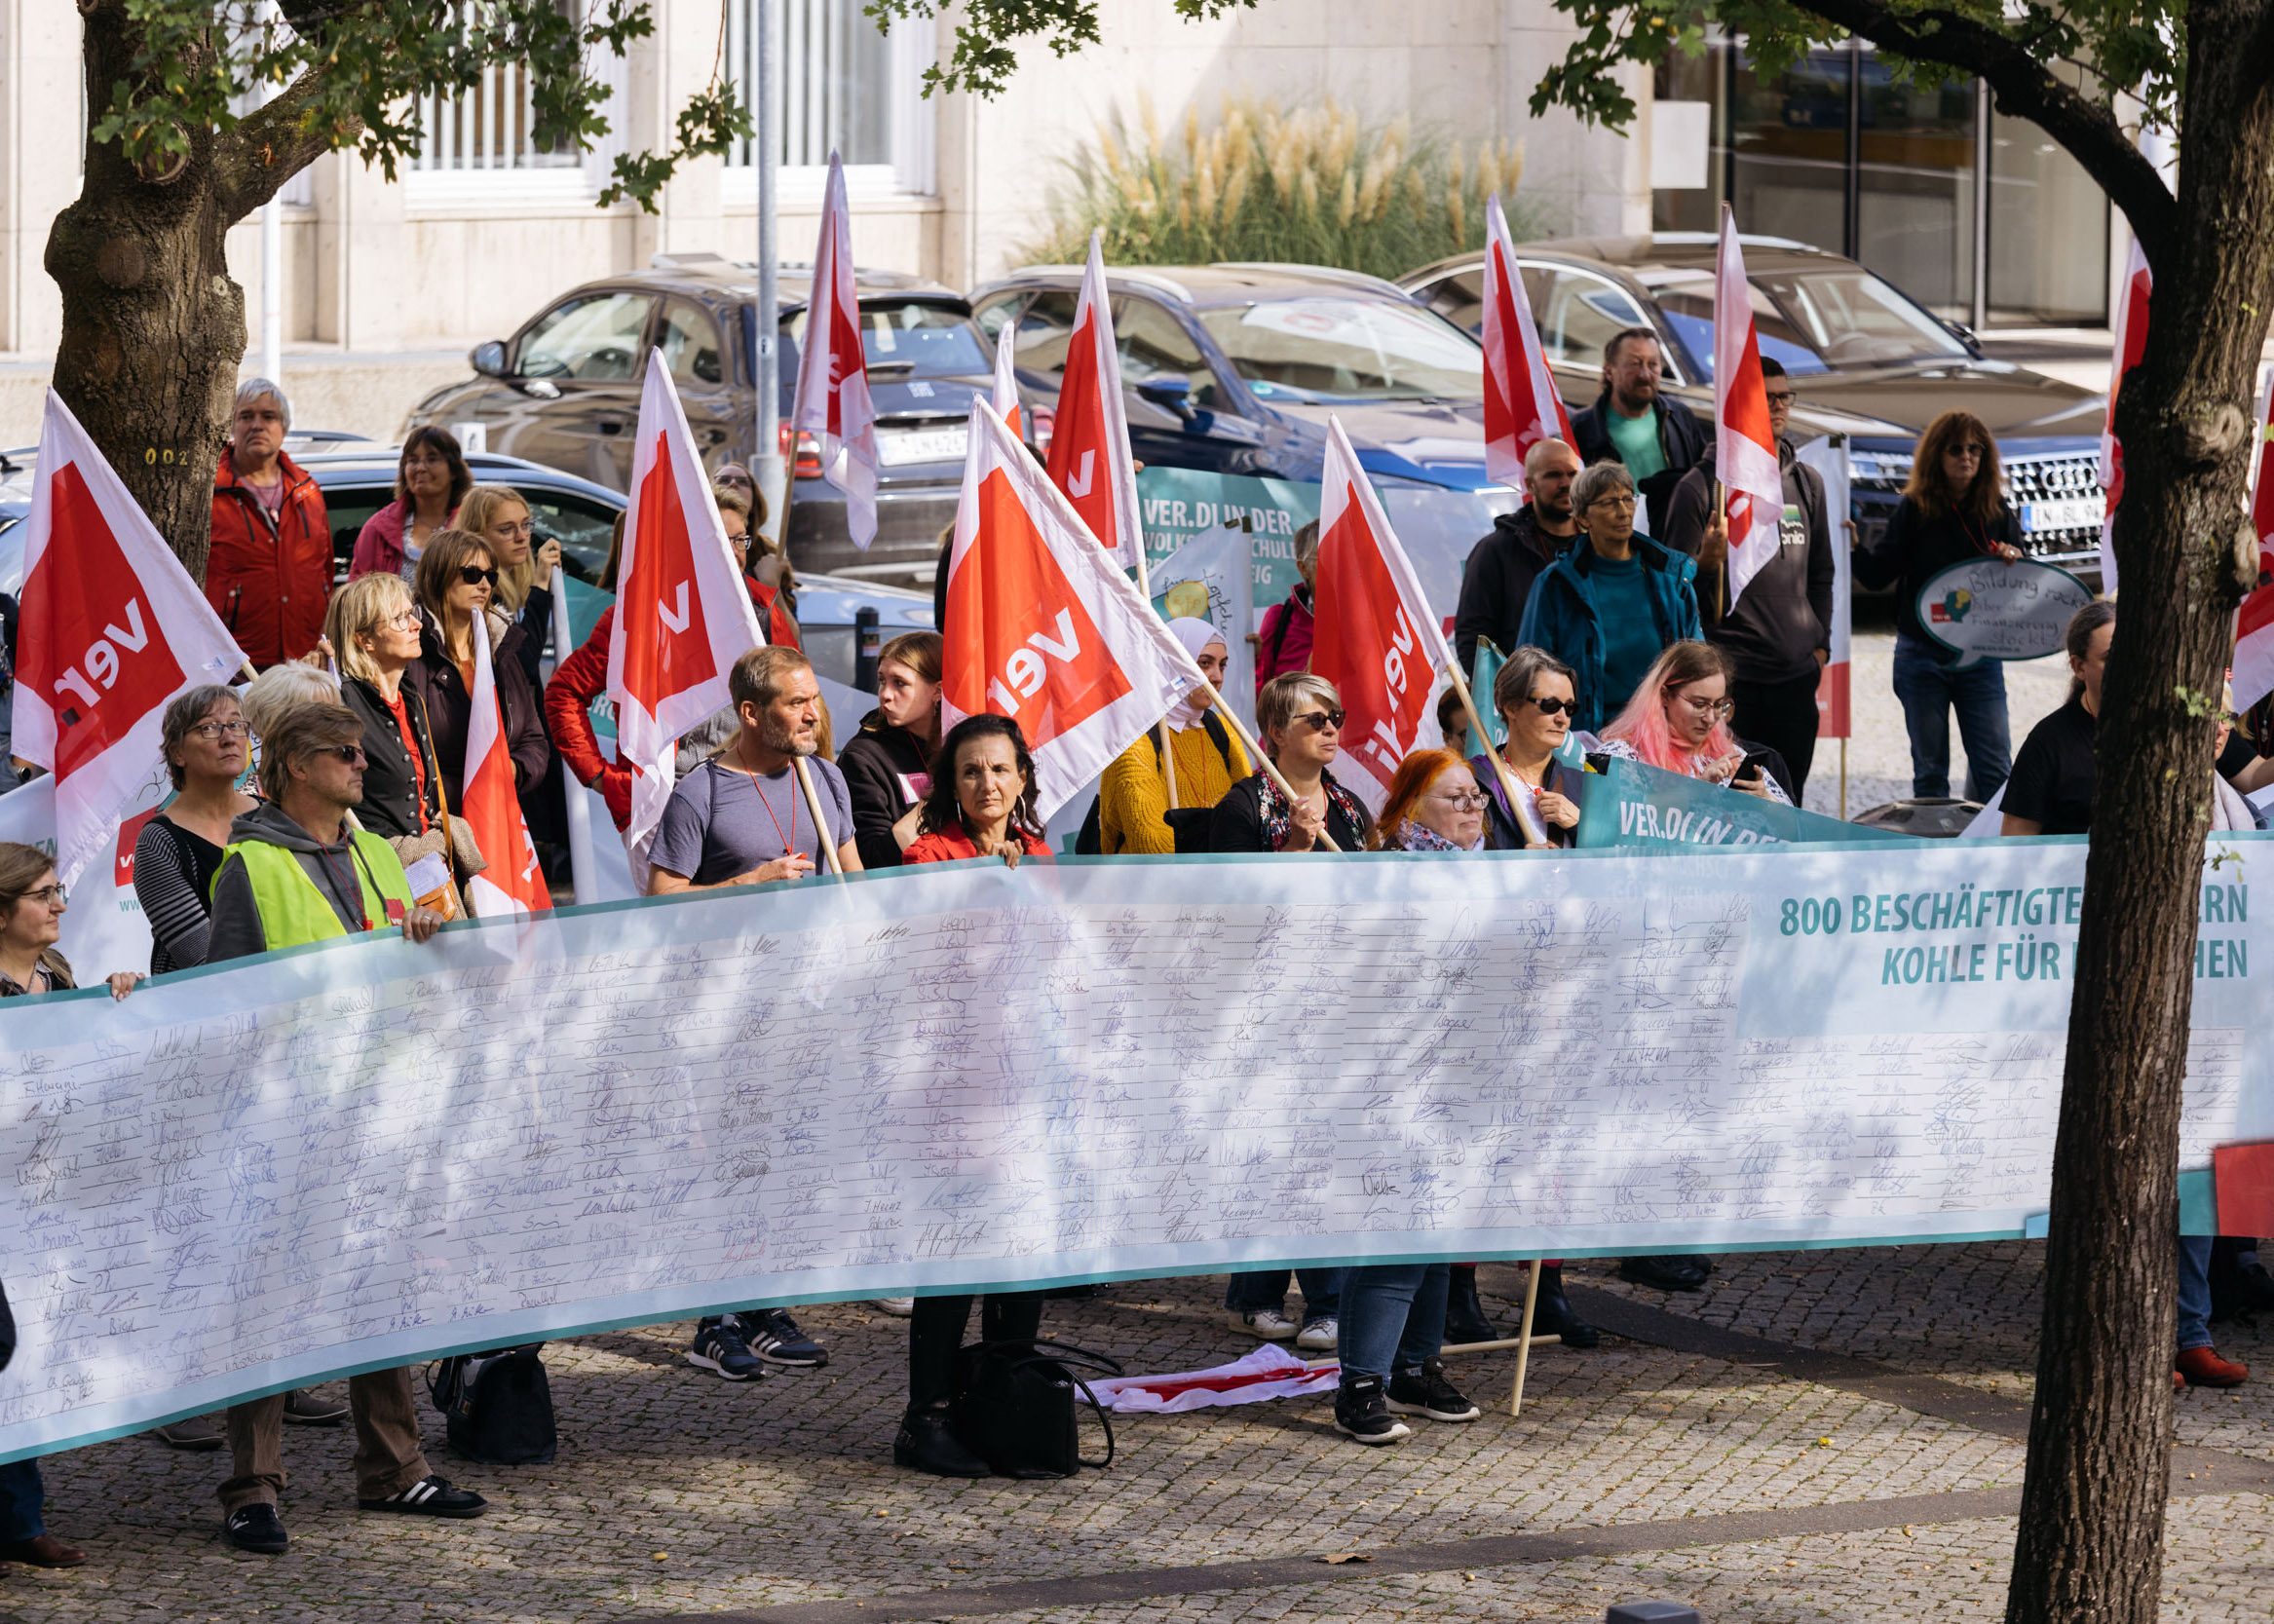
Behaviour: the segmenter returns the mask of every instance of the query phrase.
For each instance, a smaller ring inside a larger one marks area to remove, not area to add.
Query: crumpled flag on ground
[[[1118,1414],[1172,1414],[1334,1391],[1339,1381],[1339,1363],[1332,1361],[1314,1367],[1277,1345],[1266,1343],[1232,1363],[1196,1372],[1108,1379],[1089,1383],[1102,1406]]]

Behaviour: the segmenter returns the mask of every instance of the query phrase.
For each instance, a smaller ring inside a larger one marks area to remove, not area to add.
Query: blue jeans
[[[1229,1277],[1225,1304],[1228,1311],[1248,1312],[1264,1309],[1283,1309],[1291,1271],[1283,1269],[1234,1273]],[[1304,1318],[1306,1322],[1337,1316],[1344,1270],[1339,1268],[1310,1268],[1292,1271],[1301,1284],[1306,1303]]]
[[[1438,1354],[1442,1342],[1451,1265],[1447,1264],[1352,1266],[1345,1272],[1339,1329],[1339,1355],[1343,1377],[1386,1377],[1394,1370],[1416,1369]]]
[[[1945,798],[1950,792],[1949,714],[1954,709],[1968,761],[1966,798],[1986,804],[2005,782],[2012,762],[2006,688],[2001,662],[1989,660],[1963,671],[1938,662],[1925,644],[1898,633],[1893,659],[1892,687],[1904,710],[1913,762],[1913,796]]]
[[[36,1459],[25,1459],[0,1466],[0,1543],[36,1539],[47,1531],[42,1515],[44,1486]]]
[[[2179,1236],[2178,1242],[2178,1275],[2177,1348],[2180,1351],[2214,1345],[2208,1322],[2212,1309],[2212,1295],[2208,1276],[2214,1236]]]

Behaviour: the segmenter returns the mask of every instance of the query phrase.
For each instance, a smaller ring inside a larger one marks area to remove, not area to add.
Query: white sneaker
[[[1298,1326],[1279,1309],[1265,1308],[1253,1310],[1228,1310],[1228,1320],[1233,1329],[1242,1330],[1270,1341],[1283,1341],[1297,1336]]]
[[[1299,1347],[1311,1350],[1335,1351],[1339,1345],[1339,1322],[1333,1315],[1307,1320],[1302,1326],[1296,1341]]]
[[[912,1317],[915,1300],[911,1297],[871,1300],[871,1306],[891,1316],[904,1318]]]

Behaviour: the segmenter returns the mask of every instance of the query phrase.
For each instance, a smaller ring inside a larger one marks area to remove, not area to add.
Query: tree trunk
[[[2149,247],[2154,266],[2150,345],[2118,399],[2127,482],[2115,535],[2122,597],[2097,729],[2098,778],[2053,1177],[2044,1310],[2027,1469],[2007,1614],[2008,1624],[2154,1624],[2158,1608],[2175,1341],[2178,1134],[2191,1004],[2198,898],[2210,811],[2213,722],[2244,575],[2238,568],[2254,376],[2274,298],[2273,100],[2252,77],[2246,44],[2267,8],[2258,1],[2192,7],[2178,232]]]

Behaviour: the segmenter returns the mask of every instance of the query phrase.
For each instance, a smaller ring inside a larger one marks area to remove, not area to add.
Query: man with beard
[[[740,728],[723,747],[680,779],[662,816],[650,854],[650,895],[801,879],[815,872],[823,842],[835,850],[844,872],[860,871],[849,788],[840,769],[817,756],[821,695],[810,661],[799,649],[763,645],[741,656],[730,674],[729,689]],[[766,1364],[814,1369],[828,1362],[825,1349],[805,1336],[785,1309],[760,1307],[701,1319],[687,1356],[689,1363],[730,1381],[764,1376]],[[794,771],[803,757],[829,827],[817,831]]]
[[[1490,640],[1504,657],[1514,650],[1534,581],[1569,548],[1578,529],[1570,502],[1571,483],[1583,465],[1567,443],[1552,437],[1535,442],[1525,457],[1525,482],[1530,501],[1515,511],[1496,516],[1493,530],[1474,547],[1466,563],[1457,608],[1455,634],[1458,656],[1463,675],[1473,670],[1478,640]]]
[[[1608,459],[1625,464],[1646,506],[1637,526],[1654,539],[1665,520],[1674,489],[1706,449],[1705,432],[1685,403],[1661,394],[1662,361],[1659,341],[1651,328],[1635,326],[1614,334],[1604,347],[1603,393],[1594,404],[1573,418],[1574,448],[1585,465]]]

